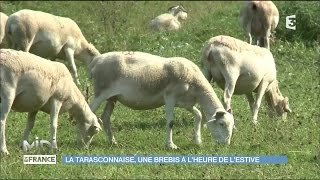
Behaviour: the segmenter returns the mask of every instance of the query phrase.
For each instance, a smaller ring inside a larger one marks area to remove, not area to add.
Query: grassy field
[[[265,104],[260,108],[259,117],[259,125],[255,128],[250,121],[252,117],[247,103],[244,96],[234,96],[232,102],[237,129],[233,135],[231,146],[219,146],[213,143],[210,135],[207,129],[202,129],[203,143],[202,147],[197,147],[193,140],[193,118],[190,113],[180,109],[176,109],[175,114],[176,119],[173,131],[173,141],[181,148],[177,150],[169,150],[165,148],[165,119],[163,108],[145,111],[135,111],[127,108],[118,103],[112,116],[112,123],[115,137],[120,145],[110,146],[107,142],[104,131],[100,133],[94,139],[89,150],[81,150],[76,148],[76,129],[68,119],[68,114],[60,115],[58,131],[58,165],[22,165],[22,152],[19,147],[26,121],[27,114],[12,112],[8,115],[6,131],[7,144],[10,155],[0,159],[0,179],[46,178],[55,179],[75,178],[142,179],[166,178],[183,179],[239,179],[255,179],[259,178],[268,179],[303,178],[307,179],[320,179],[319,134],[319,97],[320,87],[319,83],[320,49],[316,42],[306,43],[300,39],[289,41],[282,41],[276,34],[276,38],[271,44],[271,50],[274,55],[276,62],[281,91],[284,96],[288,96],[293,113],[288,115],[287,120],[271,119],[266,115]],[[48,2],[35,1],[23,2],[1,2],[1,11],[8,15],[21,9],[28,9],[39,10],[62,16],[70,17],[77,22],[87,39],[95,45],[100,52],[106,52],[120,50],[141,51],[167,57],[172,56],[180,56],[188,58],[200,66],[200,51],[205,41],[214,36],[223,34],[246,40],[245,35],[239,24],[238,17],[241,2],[175,2],[171,1],[131,2]],[[250,155],[288,155],[288,164],[284,165],[65,165],[61,163],[61,155]],[[168,32],[158,33],[150,32],[147,27],[148,22],[154,17],[166,11],[168,7],[181,3],[188,11],[188,19],[179,32],[173,33]],[[40,112],[30,137],[31,142],[37,135],[41,139],[50,139],[49,115]],[[92,88],[83,63],[77,61],[83,91],[88,84],[92,101]],[[284,29],[285,17],[281,17],[278,31],[288,31],[294,35],[295,31]],[[222,90],[214,87],[216,93],[222,98]],[[286,4],[282,2],[275,2],[279,9]],[[96,113],[100,116],[103,106]]]

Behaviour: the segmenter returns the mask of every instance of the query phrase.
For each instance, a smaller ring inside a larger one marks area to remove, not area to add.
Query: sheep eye
[[[222,122],[218,123],[221,127],[224,127],[226,125]]]

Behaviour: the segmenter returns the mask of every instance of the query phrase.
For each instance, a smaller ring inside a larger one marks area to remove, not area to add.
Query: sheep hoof
[[[233,127],[233,131],[237,131],[237,129],[235,125]]]
[[[169,143],[165,146],[170,149],[178,149],[178,145],[177,147],[174,143]]]
[[[6,148],[2,148],[0,151],[0,154],[3,155],[9,155],[9,153],[7,149]]]
[[[200,147],[202,145],[202,141],[196,141],[196,145]]]
[[[27,152],[28,150],[28,148],[24,145],[24,141],[26,140],[23,140],[20,144],[20,149],[24,151],[22,152]]]
[[[115,141],[111,141],[110,143],[112,147],[114,145],[115,146],[119,144],[114,140]]]
[[[112,136],[111,140],[110,138],[109,141],[109,142],[111,146],[115,145],[119,145],[118,144],[114,137]]]
[[[51,144],[52,150],[55,154],[58,150],[57,145],[57,140],[52,140]]]
[[[81,85],[80,80],[77,78],[73,77],[74,82],[77,86],[80,85]]]
[[[201,146],[202,142],[202,141],[201,137],[196,135],[194,138],[195,139],[195,143],[196,145]]]

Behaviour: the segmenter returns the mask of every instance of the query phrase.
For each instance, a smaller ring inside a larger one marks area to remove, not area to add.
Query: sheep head
[[[232,133],[234,126],[234,119],[232,114],[222,109],[216,112],[207,123],[208,128],[209,127],[212,137],[220,144],[230,144]]]
[[[96,56],[101,54],[100,53],[95,47],[93,44],[89,43],[86,49],[87,53],[92,56]]]
[[[285,98],[278,102],[278,103],[275,108],[276,112],[279,117],[280,115],[282,119],[286,119],[287,115],[287,113],[291,113],[292,111],[289,106],[289,101],[288,97],[285,97]]]
[[[78,143],[78,147],[85,147],[87,148],[90,144],[94,135],[96,135],[102,129],[100,125],[101,123],[102,125],[102,120],[94,115],[91,120],[82,122],[83,123],[78,123],[78,129],[79,129],[78,133],[78,137],[77,141]]]
[[[179,20],[186,20],[187,18],[187,13],[186,9],[182,6],[181,5],[177,6],[173,6],[168,9],[168,12],[174,16],[177,16]]]

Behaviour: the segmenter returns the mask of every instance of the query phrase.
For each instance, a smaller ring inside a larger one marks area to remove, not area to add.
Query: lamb
[[[194,125],[195,131],[195,143],[201,145],[201,122],[202,116],[199,110],[194,106],[198,102],[207,120],[208,127],[211,128],[211,135],[217,139],[219,144],[230,144],[234,122],[233,116],[224,110],[223,106],[210,85],[203,75],[200,69],[193,63],[185,58],[179,57],[166,58],[142,52],[109,52],[96,57],[89,66],[91,79],[93,80],[95,97],[90,106],[94,113],[103,101],[107,100],[102,116],[104,129],[111,145],[117,143],[112,133],[110,121],[110,117],[117,101],[132,109],[141,110],[155,109],[164,105],[167,123],[166,124],[166,147],[174,149],[179,148],[172,142],[172,130],[174,118],[174,107],[181,107],[192,113],[195,117],[195,121]]]
[[[213,37],[206,42],[202,51],[202,71],[208,81],[216,82],[220,88],[224,89],[224,105],[226,110],[231,111],[231,98],[233,94],[245,95],[250,105],[253,116],[253,124],[257,123],[258,112],[263,95],[266,94],[266,99],[269,109],[269,116],[274,115],[274,111],[279,116],[286,117],[287,112],[291,112],[289,105],[288,97],[283,97],[279,89],[276,77],[276,67],[272,53],[268,49],[253,45],[251,45],[245,42],[229,36],[220,35]],[[256,100],[254,100],[252,93],[256,91]]]
[[[187,13],[183,6],[173,6],[168,9],[168,13],[162,14],[156,17],[150,21],[149,26],[152,30],[161,31],[176,31],[180,29],[181,28],[181,24],[180,21],[188,19],[187,18]]]
[[[1,99],[0,110],[0,152],[4,154],[10,154],[6,148],[5,131],[5,127],[7,116],[11,109],[20,112],[28,112],[27,124],[23,136],[23,141],[27,140],[30,133],[34,125],[35,118],[38,111],[42,111],[46,113],[50,114],[51,124],[52,146],[53,150],[57,150],[57,135],[58,115],[68,111],[77,120],[78,132],[78,146],[88,147],[94,135],[98,133],[101,129],[99,122],[102,123],[91,110],[84,97],[73,81],[72,77],[65,65],[61,63],[47,60],[30,53],[8,49],[0,49],[0,95]]]
[[[252,36],[254,36],[258,41],[257,40],[257,45],[270,49],[269,40],[272,31],[274,31],[278,24],[279,20],[279,13],[277,8],[273,2],[269,1],[246,1],[243,7],[241,8],[240,13],[240,23],[246,32],[248,37],[248,41],[251,45],[252,43]]]
[[[14,49],[29,52],[44,58],[52,58],[67,59],[71,66],[71,72],[76,83],[80,86],[80,82],[78,78],[77,69],[74,60],[74,58],[81,60],[88,64],[92,61],[93,57],[100,54],[96,48],[86,40],[77,24],[72,19],[58,16],[43,12],[24,9],[10,15],[7,22],[6,31],[12,47]]]
[[[5,42],[4,36],[5,38],[5,27],[8,17],[7,15],[1,12],[0,13],[0,47],[2,47],[3,43],[4,40]]]

